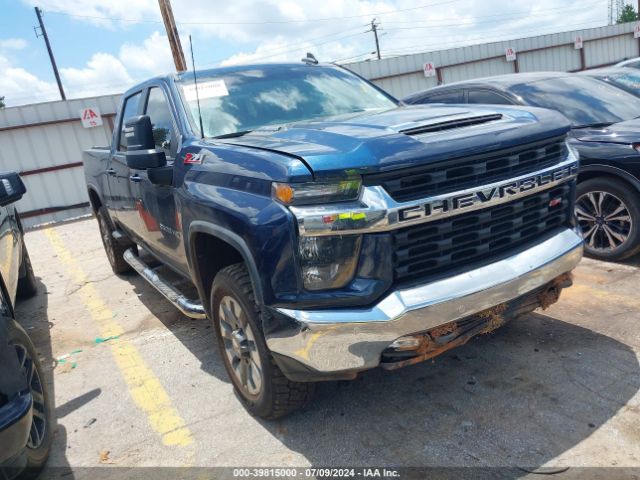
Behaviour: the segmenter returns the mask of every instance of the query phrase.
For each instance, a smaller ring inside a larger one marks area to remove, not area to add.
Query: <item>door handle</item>
[[[109,168],[106,172],[107,174],[111,176],[115,176],[116,174],[116,170],[113,168]]]
[[[137,183],[141,182],[142,178],[137,174],[133,174],[135,175],[131,175],[129,178],[131,182]]]

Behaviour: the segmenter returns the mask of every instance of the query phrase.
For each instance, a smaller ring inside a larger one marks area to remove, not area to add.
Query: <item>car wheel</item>
[[[99,226],[102,242],[108,259],[112,269],[115,274],[121,274],[132,270],[131,266],[125,261],[123,256],[125,251],[130,248],[134,249],[137,253],[137,246],[132,243],[128,245],[116,241],[112,234],[115,229],[106,209],[103,205],[98,210],[96,214]]]
[[[579,184],[577,188],[576,214],[585,242],[585,254],[594,258],[607,261],[615,261],[624,259],[634,255],[640,251],[640,194],[630,186],[622,181],[607,177],[593,178]]]
[[[281,417],[307,404],[313,395],[315,384],[289,381],[283,374],[274,361],[266,345],[261,326],[260,310],[254,299],[250,278],[244,264],[235,264],[221,270],[215,277],[211,291],[211,310],[219,348],[225,367],[237,393],[250,413],[265,419],[273,419]]]
[[[29,298],[35,296],[37,292],[37,282],[30,259],[26,245],[23,237],[22,254],[22,264],[20,270],[22,275],[18,280],[17,293],[17,297],[21,299]]]
[[[15,321],[11,320],[8,325],[9,339],[9,344],[15,348],[19,364],[28,383],[28,387],[33,400],[33,411],[32,422],[26,447],[27,467],[21,477],[26,478],[35,478],[44,465],[50,452],[53,436],[52,426],[53,422],[48,389],[44,381],[42,370],[34,345],[24,330]]]

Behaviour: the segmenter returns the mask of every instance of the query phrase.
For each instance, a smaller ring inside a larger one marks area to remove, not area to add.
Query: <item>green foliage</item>
[[[632,22],[638,20],[638,15],[632,5],[626,4],[623,8],[618,17],[617,22],[619,24],[623,23]]]
[[[2,96],[0,98],[0,109],[5,107],[4,98],[6,97]]]

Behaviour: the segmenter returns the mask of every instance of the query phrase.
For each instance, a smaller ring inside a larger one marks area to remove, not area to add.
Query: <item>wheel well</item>
[[[208,297],[214,279],[216,275],[221,269],[233,264],[244,262],[242,254],[232,245],[221,239],[206,233],[196,233],[192,243],[194,264],[203,295],[203,300],[206,310],[209,311]]]
[[[578,175],[578,183],[579,183],[595,178],[609,178],[614,180],[619,181],[627,185],[637,191],[639,191],[638,186],[634,184],[622,175],[618,175],[612,172],[608,171],[604,171],[590,170],[591,171],[580,172]]]
[[[88,192],[90,203],[93,211],[95,214],[102,205],[100,198],[96,191],[92,189],[89,189]]]

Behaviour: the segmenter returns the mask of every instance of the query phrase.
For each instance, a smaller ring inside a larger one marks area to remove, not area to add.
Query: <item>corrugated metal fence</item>
[[[82,165],[82,150],[97,145],[106,145],[110,143],[114,117],[120,95],[110,95],[100,97],[42,103],[4,109],[0,110],[0,171],[14,170],[20,173],[27,188],[27,193],[17,205],[24,225],[29,226],[71,218],[90,212]],[[79,118],[83,108],[97,108],[102,116],[103,122],[102,126],[84,129]]]
[[[449,83],[461,80],[510,73],[538,71],[574,71],[610,65],[626,58],[640,56],[640,39],[634,38],[634,23],[622,24],[539,36],[464,47],[347,64],[346,67],[370,80],[399,98],[415,92],[435,86],[440,83]],[[437,75],[425,78],[423,64],[433,62]],[[506,61],[506,48],[512,48],[516,53],[516,61]],[[574,43],[577,35],[583,39],[583,49],[576,49]]]

